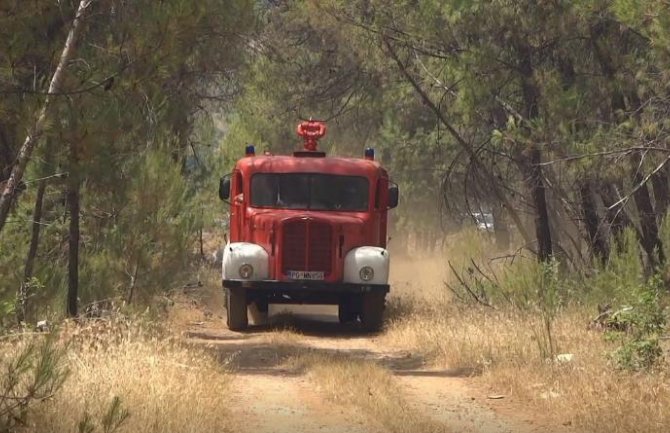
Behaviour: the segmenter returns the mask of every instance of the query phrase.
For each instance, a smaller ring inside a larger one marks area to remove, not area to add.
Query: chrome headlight
[[[372,280],[374,277],[374,269],[369,266],[365,266],[360,269],[359,274],[361,280],[366,282]]]
[[[254,272],[253,266],[249,264],[242,264],[239,269],[239,273],[240,277],[244,279],[248,279],[252,277]]]

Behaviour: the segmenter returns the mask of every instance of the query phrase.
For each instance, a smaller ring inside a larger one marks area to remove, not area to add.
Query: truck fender
[[[228,243],[224,248],[222,262],[222,275],[223,279],[239,280],[244,279],[240,274],[240,268],[244,265],[249,265],[253,267],[253,274],[245,280],[251,281],[264,280],[269,278],[269,256],[263,247],[256,244],[244,242]]]
[[[387,284],[389,275],[390,253],[385,249],[380,247],[368,246],[353,248],[345,255],[343,281],[346,283],[369,284]],[[366,266],[371,268],[374,272],[373,278],[367,281],[363,280],[361,276],[361,270]]]

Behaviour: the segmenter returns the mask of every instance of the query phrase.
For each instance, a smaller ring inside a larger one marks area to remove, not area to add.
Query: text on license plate
[[[287,277],[291,279],[298,280],[324,280],[324,271],[292,271],[288,270],[287,273]]]

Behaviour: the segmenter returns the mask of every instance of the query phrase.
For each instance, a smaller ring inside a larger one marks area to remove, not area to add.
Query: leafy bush
[[[666,317],[660,297],[662,283],[660,277],[653,277],[647,284],[639,286],[635,293],[636,299],[632,306],[622,309],[611,317],[608,322],[608,327],[615,330],[608,334],[609,338],[619,342],[620,346],[612,353],[611,357],[619,368],[633,371],[648,370],[658,365],[663,359],[663,351],[660,344],[659,338],[666,326]]]

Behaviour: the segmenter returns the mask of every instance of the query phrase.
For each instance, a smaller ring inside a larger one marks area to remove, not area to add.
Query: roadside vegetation
[[[589,275],[577,274],[558,268],[547,269],[532,259],[519,256],[500,261],[491,254],[490,237],[471,231],[451,237],[444,256],[453,266],[444,266],[441,258],[429,256],[398,263],[396,292],[391,299],[387,332],[381,337],[383,344],[423,354],[434,367],[452,369],[472,378],[491,393],[516,399],[520,404],[548,415],[557,424],[571,425],[579,431],[600,432],[663,432],[670,421],[670,376],[666,327],[668,298],[657,276],[645,277],[639,259],[636,242],[622,242],[624,249],[611,257],[610,261]],[[419,281],[433,282],[418,287],[411,277],[421,274]]]
[[[50,335],[6,336],[0,342],[0,432],[33,431],[100,433],[149,431],[154,432],[234,432],[233,423],[228,412],[226,394],[230,377],[215,357],[193,347],[186,347],[177,339],[138,318],[132,321],[124,320],[92,321],[85,324],[65,323]]]
[[[222,397],[228,378],[209,357],[175,343],[165,334],[145,334],[121,319],[147,311],[152,320],[161,320],[175,290],[200,287],[207,276],[198,271],[225,237],[206,235],[224,229],[226,208],[216,199],[216,184],[249,143],[276,154],[294,150],[294,125],[299,118],[327,119],[331,132],[321,146],[332,155],[359,156],[370,145],[401,189],[401,203],[389,223],[395,282],[383,343],[422,353],[436,366],[462,369],[498,393],[514,395],[563,422],[596,432],[664,432],[670,424],[670,373],[668,369],[667,310],[670,287],[670,12],[666,0],[478,1],[297,0],[293,1],[137,0],[6,1],[0,3],[0,433],[27,431],[220,431],[228,429]],[[359,378],[366,371],[375,387],[393,386],[376,366],[333,358],[305,362],[331,398],[352,379],[325,374],[329,369]],[[371,412],[390,416],[385,427],[396,432],[421,422],[402,410],[401,399],[374,403],[357,394],[350,397]],[[485,215],[493,225],[471,229]],[[269,339],[291,340],[289,332]]]

